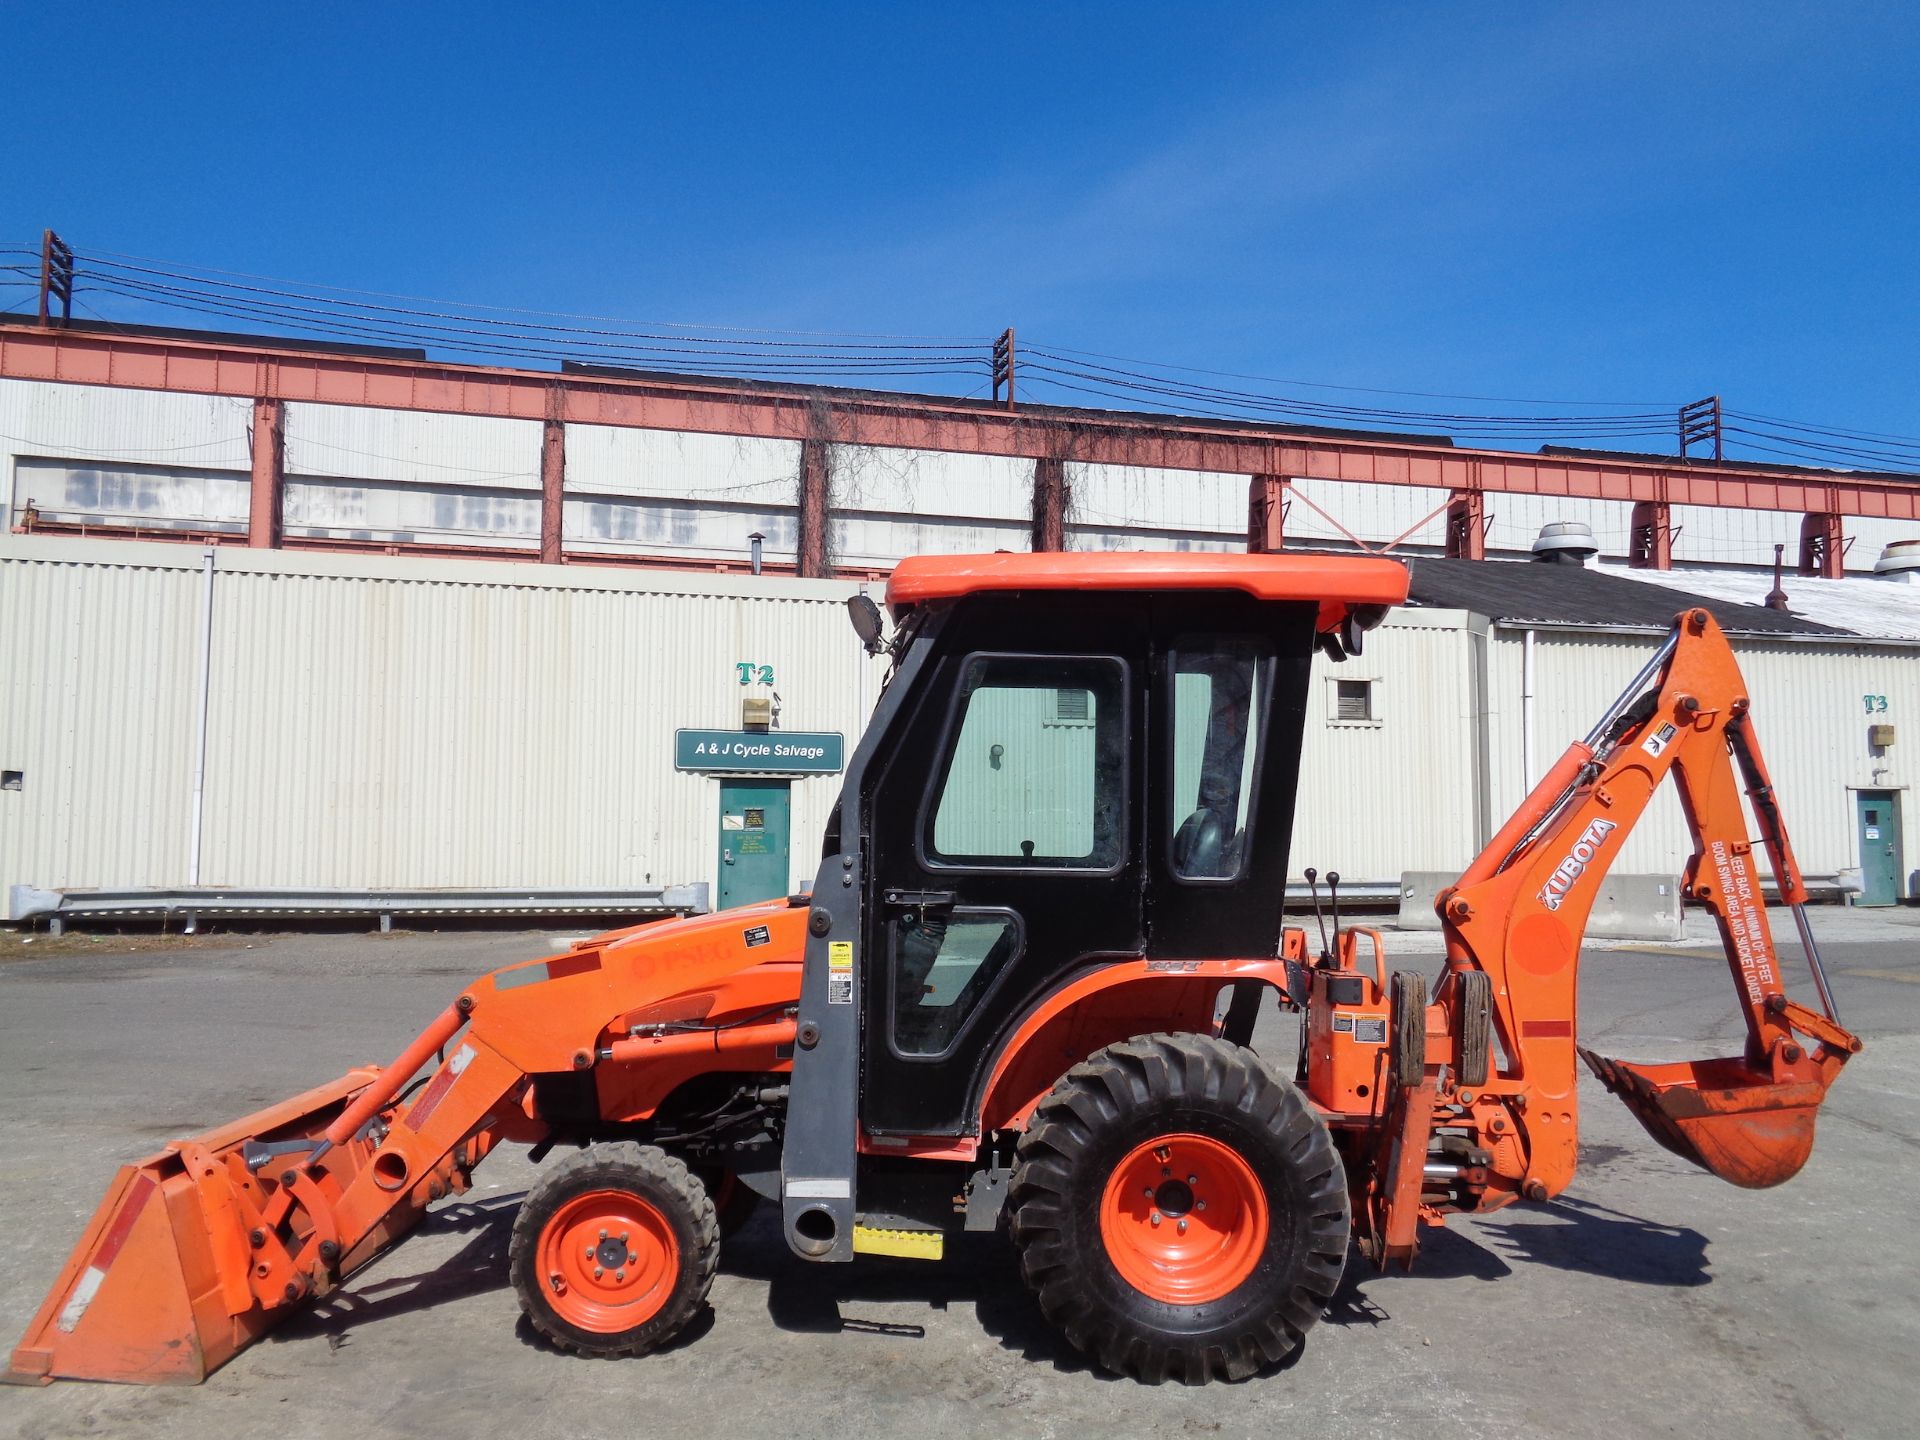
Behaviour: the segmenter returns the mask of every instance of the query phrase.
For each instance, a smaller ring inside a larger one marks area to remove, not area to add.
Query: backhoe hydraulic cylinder
[[[1560,757],[1464,873],[1454,888],[1464,888],[1484,882],[1504,868],[1505,863],[1539,824],[1546,819],[1577,782],[1583,768],[1594,759],[1594,751],[1588,743],[1574,742]]]

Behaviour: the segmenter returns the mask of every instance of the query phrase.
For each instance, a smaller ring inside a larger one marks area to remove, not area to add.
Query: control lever
[[[1309,887],[1322,944],[1320,954],[1321,968],[1332,968],[1334,963],[1327,935],[1325,920],[1322,914],[1317,884],[1318,872],[1315,867],[1307,867],[1303,873]]]
[[[1338,896],[1338,887],[1340,876],[1338,871],[1328,871],[1326,877],[1329,893],[1329,902],[1335,938],[1339,937],[1341,930]]]

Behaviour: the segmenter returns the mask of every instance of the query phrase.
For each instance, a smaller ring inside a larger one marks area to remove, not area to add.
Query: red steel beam
[[[565,423],[549,418],[543,424],[541,463],[540,562],[550,564],[562,563],[564,530]]]
[[[1635,503],[1631,516],[1628,561],[1630,567],[1668,570],[1672,569],[1672,544],[1674,532],[1670,505],[1659,501],[1641,501]]]
[[[1285,477],[1257,473],[1250,476],[1248,550],[1255,553],[1270,553],[1280,551],[1284,546],[1285,507],[1282,486]]]
[[[797,541],[796,550],[796,570],[800,576],[808,578],[830,578],[832,574],[830,558],[830,461],[827,443],[810,439],[802,442],[796,514]]]
[[[248,546],[258,548],[274,548],[280,543],[284,479],[284,405],[274,398],[255,398],[251,434],[251,472],[249,497]]]
[[[1486,525],[1484,494],[1479,488],[1452,492],[1446,506],[1445,553],[1449,557],[1476,560],[1485,560],[1485,545]]]
[[[1068,485],[1064,459],[1042,458],[1034,462],[1030,548],[1036,552],[1059,552],[1066,550],[1065,515],[1068,503]]]
[[[836,443],[1039,459],[1070,455],[1078,462],[1247,474],[1365,483],[1920,520],[1920,482],[1693,463],[1537,455],[1440,447],[1405,441],[1306,436],[1226,423],[1212,424],[1051,407],[1014,412],[956,400],[676,378],[578,376],[372,356],[261,349],[233,343],[0,326],[0,377],[544,421],[554,390],[563,422],[797,440],[819,439],[823,411]]]
[[[1799,574],[1832,579],[1844,578],[1844,554],[1845,546],[1841,512],[1825,512],[1804,515],[1801,526]]]

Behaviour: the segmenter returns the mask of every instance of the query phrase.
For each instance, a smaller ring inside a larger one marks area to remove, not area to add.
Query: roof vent
[[[1599,549],[1590,526],[1581,521],[1564,521],[1545,524],[1532,546],[1532,553],[1536,561],[1583,566],[1588,559],[1596,555]]]
[[[1920,538],[1890,542],[1875,563],[1874,572],[1878,577],[1910,583],[1920,583]]]

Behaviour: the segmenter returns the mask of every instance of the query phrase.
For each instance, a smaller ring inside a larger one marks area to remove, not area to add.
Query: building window
[[[1088,690],[1076,688],[1059,688],[1054,691],[1054,703],[1051,724],[1090,725],[1093,721],[1092,696]]]
[[[1330,682],[1329,721],[1335,725],[1370,726],[1381,724],[1382,717],[1377,683],[1372,680],[1337,679]]]

